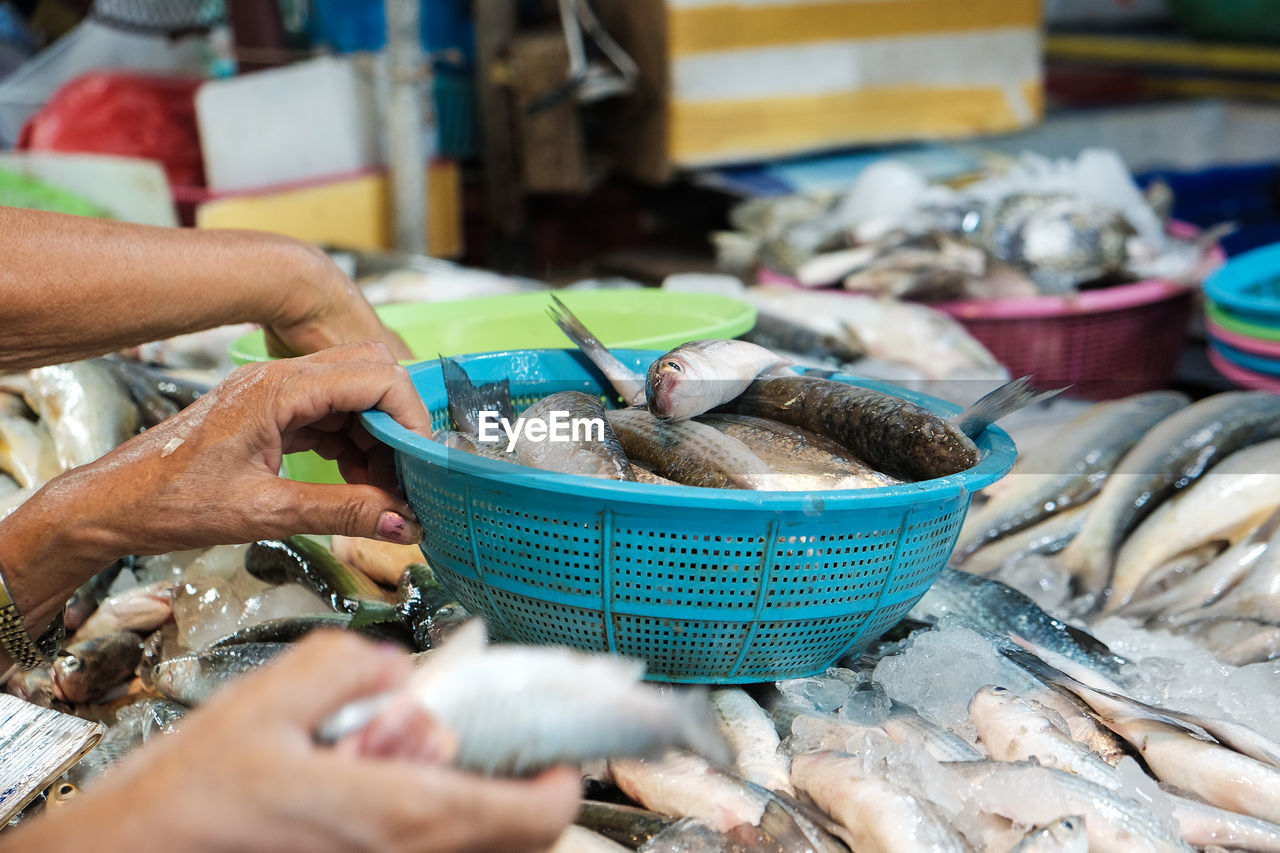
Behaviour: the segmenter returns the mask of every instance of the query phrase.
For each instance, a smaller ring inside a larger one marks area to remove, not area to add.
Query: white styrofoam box
[[[103,208],[117,220],[145,225],[176,226],[177,222],[170,187],[163,167],[158,161],[136,158],[54,152],[0,152],[0,169],[29,176],[73,193]]]
[[[982,148],[1014,155],[1031,150],[1050,157],[1074,157],[1086,147],[1115,148],[1134,174],[1160,169],[1197,170],[1220,165],[1251,165],[1276,160],[1276,139],[1280,137],[1280,106],[1208,100],[1201,101],[1076,111],[1051,117],[1032,130],[976,141]]]
[[[377,166],[382,162],[378,140],[376,103],[370,83],[348,58],[325,57],[282,68],[267,70],[204,84],[196,94],[196,107],[208,186],[213,191],[243,190],[352,172]]]
[[[205,76],[205,38],[191,35],[174,41],[163,37],[121,31],[87,20],[43,51],[0,80],[0,146],[15,143],[23,125],[66,83],[87,72],[113,69],[192,76]]]

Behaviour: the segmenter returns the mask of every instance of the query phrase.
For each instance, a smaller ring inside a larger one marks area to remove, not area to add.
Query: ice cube
[[[268,588],[245,601],[239,624],[241,628],[250,627],[269,620],[329,613],[333,611],[324,600],[314,592],[298,584],[289,583]]]
[[[245,603],[229,586],[225,580],[213,579],[186,583],[178,590],[173,603],[174,619],[177,624],[179,641],[184,648],[190,650],[200,649],[236,631]]]

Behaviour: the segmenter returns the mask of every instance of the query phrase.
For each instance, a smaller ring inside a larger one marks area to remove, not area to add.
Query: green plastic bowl
[[[566,348],[574,346],[548,316],[549,291],[444,302],[396,304],[375,309],[385,324],[402,336],[419,360],[516,349]],[[687,341],[705,338],[735,338],[754,327],[756,312],[753,306],[742,300],[717,295],[636,289],[604,291],[560,291],[554,292],[609,348],[667,350]],[[283,474],[293,480],[321,483],[342,483],[336,464],[310,452],[284,456]],[[255,331],[230,343],[229,354],[236,365],[270,360],[262,331]]]

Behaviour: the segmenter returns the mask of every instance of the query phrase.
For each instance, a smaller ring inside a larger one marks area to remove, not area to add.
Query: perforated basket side
[[[528,495],[504,493],[441,467],[429,472],[402,460],[401,473],[425,532],[423,550],[441,579],[469,610],[486,615],[495,634],[521,643],[565,643],[588,651],[609,651],[646,659],[650,677],[670,681],[751,682],[816,673],[870,641],[904,614],[945,566],[970,498],[964,495],[902,507],[810,516],[762,511],[719,516],[713,511],[673,513],[662,507],[558,502],[551,507]]]

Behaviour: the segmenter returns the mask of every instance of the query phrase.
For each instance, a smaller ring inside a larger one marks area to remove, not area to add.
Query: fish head
[[[725,383],[696,374],[694,367],[685,355],[678,353],[668,353],[652,363],[646,375],[645,392],[648,411],[655,417],[666,420],[682,420],[704,413],[723,401],[718,395],[719,388]]]
[[[89,668],[85,666],[84,660],[78,655],[62,653],[51,667],[51,676],[53,692],[56,697],[67,702],[77,702],[88,693]]]
[[[151,675],[153,685],[162,696],[185,704],[184,699],[188,686],[192,684],[200,677],[202,669],[200,662],[193,657],[176,657],[160,663],[153,667]]]
[[[1045,831],[1057,844],[1064,853],[1086,853],[1088,846],[1085,817],[1080,815],[1064,817],[1045,827]]]

